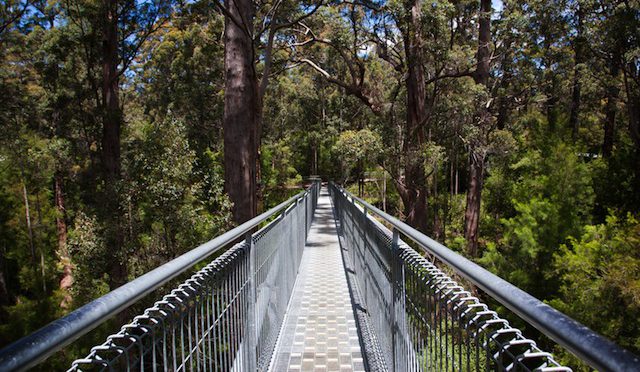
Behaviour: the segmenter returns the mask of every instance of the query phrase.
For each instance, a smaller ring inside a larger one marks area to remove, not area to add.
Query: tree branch
[[[300,64],[304,63],[311,67],[323,76],[329,82],[343,88],[347,94],[352,95],[358,99],[371,109],[372,112],[377,115],[381,115],[382,113],[381,105],[377,104],[374,99],[366,94],[363,90],[362,86],[345,83],[344,81],[334,78],[325,70],[312,61],[306,58],[298,60]]]
[[[26,0],[28,1],[25,1],[24,5],[21,10],[19,10],[16,14],[5,21],[0,25],[0,34],[4,33],[5,30],[12,24],[22,17],[22,16],[30,5],[30,1]]]

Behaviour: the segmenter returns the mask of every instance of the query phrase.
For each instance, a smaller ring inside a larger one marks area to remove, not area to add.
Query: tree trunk
[[[604,135],[602,149],[603,157],[608,158],[612,155],[613,148],[615,141],[616,124],[617,104],[620,89],[617,84],[619,70],[617,60],[612,60],[610,63],[610,81],[607,87],[607,102],[605,108]]]
[[[556,78],[552,76],[551,81],[546,90],[547,99],[545,103],[546,109],[546,113],[549,131],[554,132],[556,131],[558,116],[557,108],[558,98],[556,94],[557,90]]]
[[[510,113],[510,103],[512,99],[508,97],[508,93],[498,95],[496,106],[497,106],[496,123],[496,129],[502,130],[506,128]],[[503,61],[503,75],[500,82],[500,89],[507,93],[509,85],[512,80],[513,74],[511,70],[511,66],[508,58],[504,58],[508,61]]]
[[[464,233],[467,245],[467,253],[472,257],[476,257],[478,252],[478,237],[481,203],[481,195],[484,178],[484,169],[485,157],[484,150],[477,148],[484,145],[487,140],[486,138],[480,138],[474,142],[472,139],[469,151],[469,175],[466,204],[464,229]],[[488,88],[490,69],[490,54],[491,32],[490,26],[492,9],[491,6],[491,0],[481,0],[477,57],[478,65],[474,75],[474,79],[476,83]],[[477,123],[481,128],[480,132],[484,132],[483,127],[490,124],[491,116],[485,103],[480,108],[477,119]]]
[[[433,235],[435,240],[440,241],[443,235],[443,224],[441,219],[438,199],[439,195],[438,184],[438,167],[439,166],[435,165],[433,173],[433,199],[434,203],[433,214],[434,212],[433,221]]]
[[[73,270],[70,256],[67,245],[67,235],[66,214],[63,189],[63,181],[60,174],[56,174],[54,178],[56,217],[56,223],[58,242],[58,257],[63,269],[62,276],[59,283],[59,288],[63,294],[63,298],[59,306],[65,310],[70,308],[72,300],[70,290],[73,283]]]
[[[481,0],[480,11],[478,41],[478,48],[476,57],[477,59],[477,67],[474,76],[475,84],[481,84],[487,87],[489,78],[491,57],[490,47],[491,39],[491,12],[492,14],[491,0]]]
[[[497,121],[496,125],[497,129],[502,130],[506,127],[506,124],[509,117],[509,110],[508,105],[505,98],[501,96],[498,100],[498,104]]]
[[[404,187],[400,195],[403,201],[405,218],[408,224],[424,232],[427,231],[426,195],[427,191],[423,162],[422,147],[424,143],[424,126],[427,118],[424,70],[421,57],[422,43],[420,32],[420,23],[421,9],[420,0],[412,0],[404,5],[409,10],[406,21],[407,27],[404,33],[405,49],[408,69],[406,81],[407,101],[407,112],[405,138],[403,145],[403,152],[405,156],[404,165]]]
[[[583,34],[583,12],[579,2],[577,4],[578,8],[576,13],[577,21],[577,25],[576,30],[577,34],[574,43],[574,56],[575,60],[574,69],[574,75],[571,110],[570,114],[569,123],[572,133],[572,140],[575,142],[577,138],[579,126],[578,118],[579,114],[581,99],[581,74],[580,70],[581,66],[584,62],[584,57],[585,42]]]
[[[43,248],[41,244],[39,248],[40,258],[40,266],[43,294],[47,294],[46,275],[46,271],[44,255]],[[37,218],[35,226],[36,227],[35,232],[40,232],[42,227],[42,211],[39,194],[38,192],[35,193],[36,203]],[[40,240],[40,233],[35,235],[36,240]]]
[[[313,138],[311,138],[309,142],[309,149],[311,154],[309,174],[312,175],[317,175],[318,164],[318,146],[317,141]]]
[[[383,175],[382,198],[382,211],[386,213],[386,203],[387,183],[387,178],[386,171],[383,169],[382,173]]]
[[[25,220],[29,239],[31,258],[33,265],[36,261],[36,253],[35,249],[33,229],[32,225],[30,208],[27,190],[25,181],[23,181],[23,200],[25,208]]]
[[[627,97],[627,108],[629,120],[629,125],[628,125],[630,136],[638,151],[640,154],[640,95],[639,88],[634,89],[633,85],[635,80],[636,82],[638,77],[638,72],[636,67],[633,63],[629,63],[624,75],[625,89]],[[630,73],[631,78],[627,77]],[[640,166],[636,168],[640,169]]]
[[[547,129],[551,132],[555,132],[558,117],[557,112],[558,94],[557,96],[558,87],[557,75],[553,68],[554,60],[553,62],[551,49],[555,38],[550,34],[550,30],[545,27],[541,27],[542,37],[542,46],[543,50],[542,59],[542,64],[544,68],[544,75],[542,85],[542,90],[546,97],[545,103],[544,104],[548,127]]]
[[[257,78],[254,63],[254,54],[252,38],[252,26],[254,15],[254,6],[251,0],[225,0],[225,6],[235,21],[225,16],[225,55],[224,59],[225,73],[224,122],[224,154],[225,190],[233,203],[233,217],[238,224],[244,222],[255,216],[257,212],[257,186],[256,182],[258,134],[260,122],[260,101]]]
[[[608,158],[612,155],[613,147],[615,140],[615,133],[616,127],[615,123],[616,119],[616,109],[619,89],[614,85],[612,85],[607,88],[607,101],[605,109],[604,135],[602,149],[603,157]]]
[[[469,184],[467,192],[464,235],[467,243],[467,252],[470,257],[476,257],[478,253],[478,237],[480,213],[482,188],[483,188],[484,168],[485,159],[483,155],[471,153],[469,163]]]
[[[6,283],[5,274],[6,270],[5,259],[5,254],[4,247],[0,247],[0,323],[1,321],[4,325],[8,319],[8,316],[5,307],[11,303],[11,299]]]
[[[112,254],[112,259],[110,271],[110,288],[114,289],[124,284],[127,279],[127,269],[122,250],[124,242],[120,216],[120,196],[118,190],[118,183],[120,179],[120,141],[122,117],[119,100],[118,62],[119,64],[118,47],[118,0],[103,0],[103,7],[102,74],[103,131],[102,140],[102,155],[105,189],[105,202],[106,242],[107,248]]]
[[[104,17],[102,54],[103,52],[102,73],[103,121],[102,152],[103,162],[108,182],[115,182],[120,176],[120,142],[121,122],[122,118],[119,101],[118,62],[119,62],[118,51],[118,29],[117,0],[104,0]]]
[[[581,96],[581,92],[580,71],[578,66],[574,66],[574,78],[572,96],[571,110],[570,115],[569,122],[569,126],[572,132],[572,140],[574,143],[577,139],[579,126],[578,118],[580,106]]]
[[[636,85],[635,90],[633,84],[638,81],[638,71],[636,65],[630,62],[625,70],[624,77],[625,90],[627,97],[627,108],[629,120],[628,129],[636,150],[636,159],[640,159],[640,87]],[[634,172],[635,174],[634,186],[636,190],[640,190],[640,161],[636,161]]]

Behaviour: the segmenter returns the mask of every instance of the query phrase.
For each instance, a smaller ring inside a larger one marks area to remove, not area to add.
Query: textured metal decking
[[[302,258],[297,280],[271,367],[270,371],[364,371],[363,359],[341,253],[330,198],[326,188],[323,187]]]

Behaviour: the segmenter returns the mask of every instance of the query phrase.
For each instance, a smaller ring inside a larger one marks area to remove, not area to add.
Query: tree
[[[375,165],[382,152],[382,147],[381,140],[379,135],[366,129],[358,131],[345,131],[341,133],[333,148],[333,150],[337,162],[341,163],[343,175],[343,183],[352,176],[358,180],[359,190],[360,197],[362,194],[364,173],[369,166]]]
[[[485,103],[481,101],[476,120],[479,130],[476,138],[472,138],[469,144],[469,170],[464,232],[467,243],[467,252],[472,257],[477,257],[478,243],[481,199],[485,173],[485,164],[488,153],[487,148],[487,137],[493,124],[493,117],[489,111],[490,99]],[[489,82],[491,63],[491,21],[492,11],[491,0],[481,0],[480,9],[478,36],[478,47],[476,56],[477,66],[473,75],[474,81],[485,89],[490,90]]]
[[[138,54],[142,45],[148,37],[161,27],[167,19],[170,5],[170,0],[153,0],[146,2],[129,1],[122,3],[116,0],[103,0],[101,9],[102,61],[101,102],[100,107],[102,111],[102,163],[104,174],[105,197],[111,207],[106,210],[105,218],[109,221],[106,242],[108,247],[118,258],[113,261],[110,272],[110,285],[112,289],[125,283],[128,275],[125,262],[124,239],[119,183],[121,176],[121,136],[123,120],[119,95],[120,85],[119,79],[127,70]]]
[[[313,14],[323,4],[322,0],[315,2],[299,4],[291,1],[266,3],[260,9],[256,9],[254,3],[248,0],[225,0],[224,4],[217,5],[225,17],[225,104],[224,115],[225,189],[234,204],[233,211],[235,222],[243,223],[257,214],[258,192],[257,184],[259,159],[258,154],[262,129],[262,115],[264,95],[270,78],[273,61],[273,50],[278,34]],[[262,77],[257,74],[258,47],[263,47],[263,66]],[[266,43],[262,38],[266,34]],[[263,15],[264,19],[255,15]],[[258,21],[258,27],[253,26]]]
[[[304,56],[296,56],[296,62],[305,64],[324,76],[327,81],[340,87],[348,94],[357,98],[383,120],[388,118],[391,132],[396,131],[396,126],[400,127],[391,139],[396,142],[391,146],[400,149],[389,168],[395,186],[403,201],[405,218],[409,224],[422,230],[427,231],[427,192],[422,155],[422,148],[430,132],[429,123],[434,97],[429,96],[427,87],[443,79],[471,75],[470,68],[445,70],[444,66],[435,66],[434,74],[430,79],[426,79],[423,34],[430,32],[423,28],[421,0],[378,5],[368,3],[361,6],[354,4],[339,5],[330,13],[314,19],[318,24],[301,24],[302,40],[292,44]],[[314,53],[308,48],[315,45],[326,46],[333,54],[325,55],[326,62],[331,68],[323,67],[314,61]],[[396,101],[403,90],[405,97],[402,109],[405,119],[401,124],[396,122]],[[386,73],[393,74],[391,79],[392,89],[380,83]],[[446,6],[434,3],[434,12],[447,12]],[[369,27],[361,20],[366,17],[375,25]],[[320,36],[321,33],[335,35],[332,39]],[[383,68],[379,67],[380,60],[388,64]],[[376,52],[364,52],[368,47]],[[326,58],[334,56],[337,61]]]
[[[561,279],[560,297],[551,301],[551,305],[568,314],[598,332],[616,341],[621,346],[637,354],[640,350],[637,336],[640,329],[640,285],[638,281],[640,274],[640,259],[638,247],[640,246],[640,223],[631,215],[619,217],[610,214],[604,224],[586,226],[583,235],[573,238],[554,255],[554,270]],[[560,352],[567,357],[566,352]]]

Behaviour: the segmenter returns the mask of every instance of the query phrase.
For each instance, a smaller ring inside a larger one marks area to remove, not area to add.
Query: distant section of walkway
[[[348,288],[330,199],[327,189],[323,188],[319,198],[315,216],[303,255],[296,284],[290,301],[289,308],[272,363],[271,372],[289,371],[364,371],[363,359]]]

